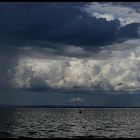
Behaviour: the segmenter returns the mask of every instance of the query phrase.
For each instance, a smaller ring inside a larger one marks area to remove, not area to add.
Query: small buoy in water
[[[83,112],[80,110],[79,113],[80,114]]]

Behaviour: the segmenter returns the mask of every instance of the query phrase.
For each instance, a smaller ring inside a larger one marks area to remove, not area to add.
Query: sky
[[[140,52],[140,2],[40,2],[1,2],[0,5],[0,104],[29,105],[54,105],[107,106],[140,106]]]

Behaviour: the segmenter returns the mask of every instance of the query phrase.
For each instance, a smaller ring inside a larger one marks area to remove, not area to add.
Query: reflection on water
[[[122,109],[118,108],[114,109],[106,109],[108,108],[100,109],[80,109],[83,113],[79,114],[79,109],[49,109],[31,108],[21,108],[23,109],[18,109],[0,110],[0,138],[9,137],[15,138],[17,137],[21,137],[44,138],[54,138],[58,137],[61,138],[84,137],[127,137],[125,138],[134,137],[140,137],[140,109],[136,108],[137,109],[131,108],[133,109]]]

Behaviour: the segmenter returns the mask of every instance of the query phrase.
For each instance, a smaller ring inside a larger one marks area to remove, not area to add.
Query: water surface
[[[17,138],[21,137],[44,138],[62,138],[85,137],[109,137],[118,138],[123,137],[127,138],[134,137],[132,138],[140,137],[140,109],[138,108],[99,108],[86,109],[88,108],[82,109],[63,109],[33,108],[18,108],[14,109],[0,109],[0,138]],[[79,110],[82,110],[82,114],[79,114]]]

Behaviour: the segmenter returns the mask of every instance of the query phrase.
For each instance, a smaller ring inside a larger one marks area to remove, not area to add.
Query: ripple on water
[[[0,110],[0,138],[11,138],[20,137],[24,138],[28,137],[45,138],[52,138],[50,137],[57,138],[92,138],[96,138],[100,137],[104,138],[108,137],[112,138],[123,137],[129,138],[130,137],[136,137],[136,138],[140,137],[140,109],[85,109],[81,109],[83,114],[79,114],[79,110],[77,109],[46,109],[24,108],[26,109],[10,110]]]

